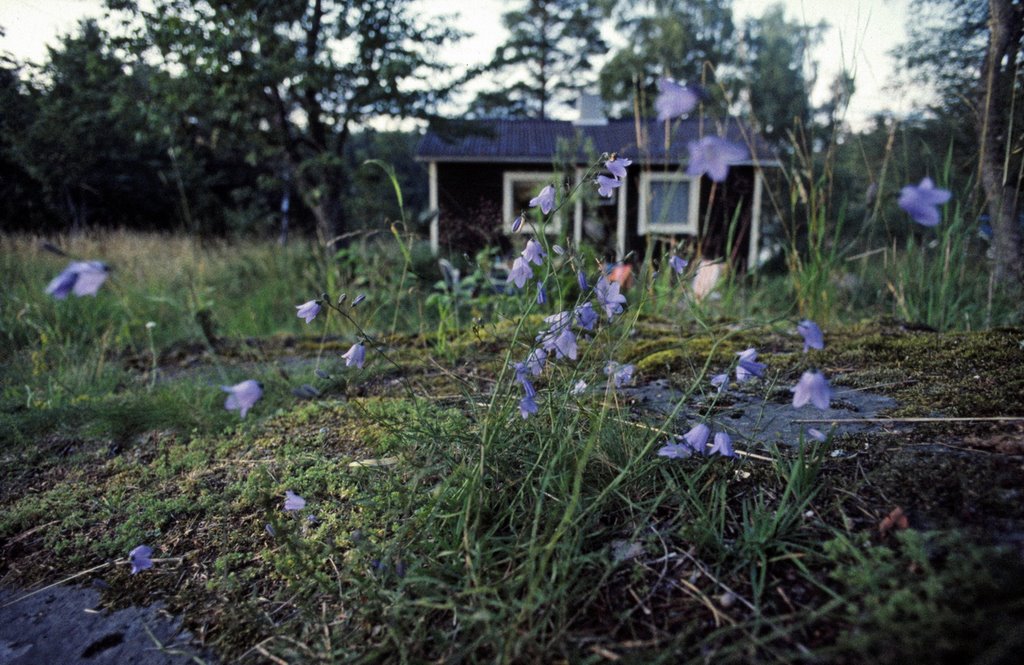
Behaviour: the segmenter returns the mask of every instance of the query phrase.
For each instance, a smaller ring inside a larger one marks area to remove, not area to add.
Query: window
[[[664,233],[697,235],[698,231],[700,182],[700,178],[691,178],[681,173],[641,173],[639,215],[639,226],[638,231],[639,235]]]
[[[529,209],[529,201],[537,196],[544,187],[550,185],[555,186],[556,190],[560,189],[558,184],[561,180],[561,176],[555,173],[541,172],[505,172],[503,176],[503,228],[506,233],[511,233],[512,225],[516,217],[521,213],[525,212],[525,219],[526,225],[530,225],[540,213],[538,208]],[[562,210],[548,221],[545,227],[545,231],[550,234],[561,233],[563,212]],[[560,202],[558,197],[561,193],[556,191],[556,205]]]

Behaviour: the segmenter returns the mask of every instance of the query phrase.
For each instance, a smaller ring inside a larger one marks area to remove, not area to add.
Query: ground
[[[393,337],[386,342],[390,358],[359,375],[332,369],[311,398],[286,401],[219,433],[205,434],[170,427],[119,437],[102,434],[14,443],[5,447],[0,528],[3,585],[25,591],[100,566],[72,582],[99,586],[106,607],[147,606],[158,599],[224,662],[569,661],[677,662],[712,657],[718,662],[1012,662],[1024,639],[1018,628],[1024,612],[1024,329],[942,334],[883,319],[829,331],[826,349],[803,354],[798,336],[780,326],[747,327],[723,320],[709,332],[647,318],[609,346],[615,357],[638,365],[638,386],[606,393],[597,375],[580,399],[544,397],[540,415],[522,423],[508,377],[501,377],[504,330],[482,330],[449,337],[440,360],[435,339]],[[211,354],[232,365],[269,361],[289,375],[307,375],[317,355],[346,349],[342,341],[279,337],[167,350],[159,380],[184,380],[212,373]],[[683,431],[702,413],[734,435],[740,459],[668,460],[655,454],[668,433]],[[712,393],[705,377],[727,369],[736,352],[755,345],[770,368],[764,380]],[[830,376],[835,396],[830,410],[792,409],[790,387],[811,366]],[[154,569],[131,576],[123,557],[141,541],[156,549]],[[305,496],[308,507],[296,514],[281,510],[286,488]],[[554,368],[537,385],[545,393],[569,377]],[[116,360],[144,375],[149,364],[125,352]],[[805,438],[808,426],[832,433],[823,445]]]

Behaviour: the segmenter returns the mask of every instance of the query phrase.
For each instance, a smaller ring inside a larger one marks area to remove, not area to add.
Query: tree
[[[20,73],[21,66],[10,54],[0,52],[0,107],[3,111],[0,115],[0,222],[3,229],[28,228],[38,228],[45,223],[46,211],[42,204],[43,198],[39,185],[26,170],[17,139],[24,135],[36,113],[35,99],[22,81]],[[0,38],[5,32],[0,28]]]
[[[591,83],[592,58],[605,52],[607,48],[600,34],[601,11],[596,3],[588,0],[522,0],[522,7],[503,14],[502,21],[510,33],[508,40],[497,48],[485,71],[502,76],[501,90],[479,93],[471,108],[471,114],[480,117],[526,117],[547,118],[553,106],[571,104],[582,89]]]
[[[616,102],[632,111],[632,102],[637,95],[651,105],[657,94],[656,82],[660,78],[666,76],[682,80],[704,83],[713,95],[717,95],[711,84],[722,81],[725,69],[734,62],[735,38],[730,0],[622,0],[605,4],[615,20],[618,32],[624,36],[627,43],[605,64],[600,73],[601,96],[608,102]]]
[[[168,84],[180,110],[181,123],[200,128],[202,140],[247,144],[253,163],[271,163],[273,173],[289,173],[292,184],[314,216],[323,242],[333,242],[347,230],[342,205],[346,177],[345,146],[353,131],[378,116],[425,117],[450,90],[443,77],[446,67],[431,54],[458,34],[437,21],[424,24],[410,17],[411,0],[272,0],[106,0],[134,29],[134,50],[140,63],[156,59],[171,78]]]
[[[810,26],[786,20],[783,4],[775,4],[766,9],[761,17],[744,22],[742,43],[745,47],[745,57],[740,69],[748,92],[748,103],[761,135],[777,146],[786,143],[788,131],[807,129],[811,120],[811,107],[809,95],[816,78],[815,66],[808,58],[808,54],[822,39],[826,24],[822,23]]]
[[[146,114],[142,109],[147,93],[145,80],[129,67],[115,52],[106,33],[93,21],[82,21],[77,33],[64,37],[58,46],[49,49],[47,60],[30,85],[32,112],[20,131],[9,138],[20,164],[39,183],[48,208],[63,218],[67,229],[78,230],[96,221],[126,226],[147,221],[151,215],[161,216],[169,204],[158,178],[163,153],[150,141]]]
[[[918,18],[910,24],[908,41],[896,53],[907,72],[917,75],[935,88],[940,98],[939,114],[967,119],[973,123],[978,147],[977,172],[994,234],[994,274],[997,281],[1019,288],[1024,271],[1022,259],[1019,206],[1022,136],[1018,129],[1024,121],[1023,98],[1015,79],[1022,64],[1022,40],[1024,36],[1024,4],[1019,0],[914,0],[910,11]]]
[[[1013,124],[1010,109],[1022,101],[1017,92],[1015,79],[1020,65],[1021,41],[1024,36],[1024,4],[1009,0],[989,0],[988,42],[981,72],[984,85],[984,96],[978,115],[978,131],[981,150],[979,168],[994,232],[995,278],[1019,285],[1024,271],[1021,253],[1021,235],[1018,217],[1019,177],[1015,182],[1010,162],[1018,162],[1021,146],[1020,131],[1014,137],[1010,134]]]

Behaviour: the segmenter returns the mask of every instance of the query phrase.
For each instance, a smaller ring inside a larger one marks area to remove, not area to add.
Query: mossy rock
[[[981,332],[940,334],[905,330],[885,330],[862,334],[857,331],[838,335],[822,355],[826,367],[843,374],[845,383],[857,388],[874,389],[892,395],[902,405],[893,412],[894,416],[982,417],[1024,413],[1024,329],[1001,329]]]

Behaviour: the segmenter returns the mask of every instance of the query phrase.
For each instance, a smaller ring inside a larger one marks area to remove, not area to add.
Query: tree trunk
[[[344,245],[345,226],[341,211],[342,209],[340,193],[336,187],[328,183],[322,183],[318,197],[317,195],[313,201],[311,196],[305,196],[316,221],[318,238],[325,247],[332,247]]]
[[[1010,0],[989,0],[989,39],[983,70],[985,97],[979,116],[979,133],[981,152],[979,169],[993,231],[994,255],[994,277],[999,284],[1015,289],[1021,286],[1022,271],[1021,240],[1018,219],[1018,183],[1011,178],[1014,170],[1010,168],[1010,152],[1014,89],[1018,50],[1024,29],[1024,12]]]

